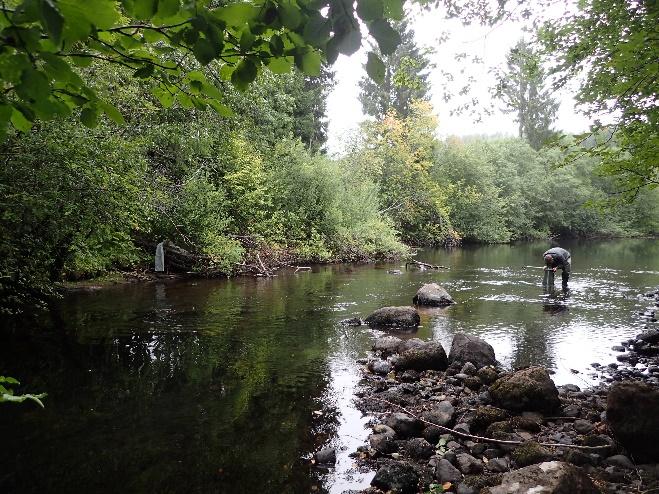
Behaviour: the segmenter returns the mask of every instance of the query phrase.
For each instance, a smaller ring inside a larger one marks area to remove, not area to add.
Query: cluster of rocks
[[[368,442],[352,454],[358,462],[377,470],[370,487],[363,492],[373,494],[384,493],[451,492],[460,494],[585,493],[630,493],[659,488],[659,389],[637,382],[617,383],[609,388],[606,383],[583,391],[575,385],[555,386],[547,371],[540,367],[531,367],[512,372],[505,371],[497,362],[493,348],[486,342],[475,336],[459,334],[454,337],[448,356],[439,342],[384,336],[376,340],[370,357],[359,361],[365,366],[364,384],[358,395],[358,407],[375,418]]]

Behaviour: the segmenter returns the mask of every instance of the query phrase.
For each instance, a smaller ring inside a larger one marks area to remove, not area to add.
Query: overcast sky
[[[450,109],[456,105],[456,100],[447,103],[443,100],[445,77],[441,71],[452,72],[457,77],[451,84],[458,89],[463,86],[467,76],[471,75],[476,79],[467,98],[477,97],[485,105],[492,104],[489,91],[494,79],[489,72],[491,67],[505,64],[506,53],[525,35],[521,24],[507,22],[494,27],[464,26],[457,20],[445,20],[440,10],[413,14],[411,24],[415,32],[417,45],[431,48],[435,51],[430,58],[437,68],[430,73],[431,99],[435,113],[439,116],[439,137],[454,135],[462,136],[477,134],[491,135],[499,134],[515,136],[518,132],[513,114],[505,114],[497,110],[492,116],[482,116],[482,121],[478,122],[470,115],[450,115]],[[365,73],[363,66],[366,60],[367,50],[363,49],[350,57],[341,55],[334,65],[336,85],[328,99],[329,134],[328,149],[331,154],[342,152],[350,136],[355,134],[358,125],[364,118],[358,98],[359,91],[358,82]],[[573,98],[568,90],[559,95],[561,105],[555,127],[566,132],[580,132],[588,129],[589,120],[575,112]],[[466,53],[469,59],[475,56],[482,58],[483,63],[456,62],[454,58],[457,53]],[[439,42],[443,32],[449,33],[448,41]],[[462,68],[465,72],[464,77],[459,73]]]

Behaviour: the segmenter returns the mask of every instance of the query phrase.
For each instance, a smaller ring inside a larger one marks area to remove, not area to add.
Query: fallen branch
[[[415,414],[404,407],[383,399],[378,398],[371,396],[366,397],[378,401],[399,409],[418,420],[428,425],[434,426],[446,432],[465,438],[483,442],[516,446],[520,446],[526,443],[524,441],[502,440],[469,434],[430,422],[419,417]],[[560,447],[584,450],[597,450],[611,447],[610,445],[596,446],[590,446],[574,445],[558,443],[537,443],[541,446],[548,447]]]
[[[426,269],[433,269],[437,270],[442,269],[450,269],[446,266],[440,265],[434,265],[414,260],[413,260],[406,262],[405,267],[407,270],[408,265],[413,265]]]
[[[296,274],[299,271],[311,271],[312,268],[308,266],[297,266],[295,270]]]

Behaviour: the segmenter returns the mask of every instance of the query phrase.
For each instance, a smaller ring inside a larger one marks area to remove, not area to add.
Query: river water
[[[498,359],[509,368],[539,363],[553,369],[555,382],[583,385],[593,381],[591,362],[609,363],[615,360],[611,346],[641,331],[643,323],[637,314],[648,305],[639,295],[659,286],[659,241],[635,239],[564,244],[573,254],[573,274],[567,290],[561,289],[558,275],[556,291],[543,292],[541,262],[546,243],[490,246],[419,252],[417,259],[451,268],[439,271],[406,270],[400,264],[315,266],[312,272],[284,273],[270,279],[201,280],[120,286],[71,294],[61,301],[60,310],[35,325],[3,336],[0,352],[0,374],[12,375],[29,384],[29,391],[48,393],[43,411],[32,404],[0,407],[0,492],[271,493],[341,492],[365,487],[374,473],[357,471],[348,455],[366,441],[368,420],[354,408],[351,398],[362,372],[354,359],[364,356],[378,333],[364,327],[343,327],[340,319],[366,315],[380,306],[409,305],[417,289],[426,282],[439,281],[458,302],[447,309],[422,309],[422,325],[413,336],[440,341],[448,351],[453,334],[461,331],[479,335],[494,346]],[[338,447],[337,468],[327,471],[313,468],[306,459],[324,444]]]

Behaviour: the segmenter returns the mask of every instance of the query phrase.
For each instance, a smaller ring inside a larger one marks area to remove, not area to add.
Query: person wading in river
[[[546,251],[543,255],[545,264],[545,272],[550,271],[554,274],[558,268],[562,268],[562,284],[566,286],[571,272],[571,254],[566,250],[560,247],[556,247]],[[545,275],[545,280],[548,278]],[[552,281],[553,283],[553,276]]]

